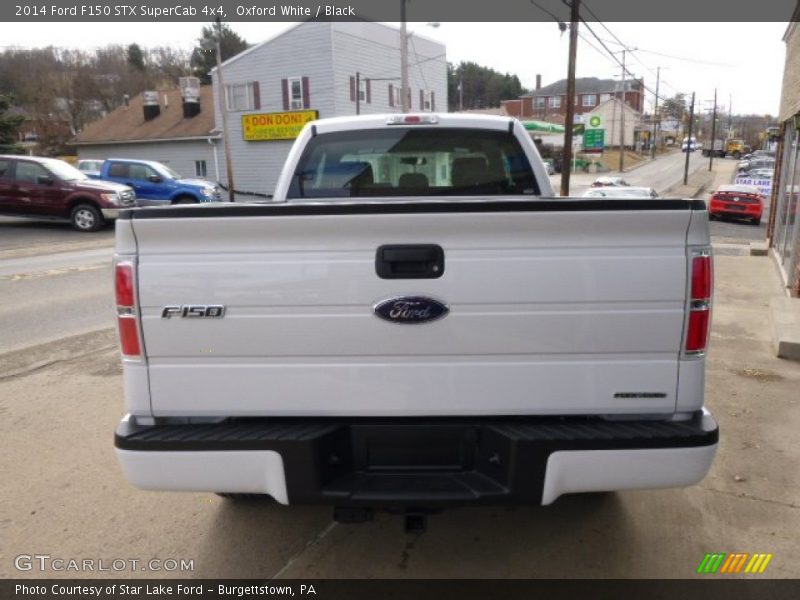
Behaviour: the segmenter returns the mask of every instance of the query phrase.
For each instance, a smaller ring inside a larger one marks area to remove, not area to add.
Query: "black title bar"
[[[273,0],[81,0],[3,0],[0,4],[0,21],[13,22],[209,22],[219,17],[222,21],[285,22],[315,20],[399,22],[401,0],[298,0],[282,2]],[[727,0],[605,0],[585,0],[581,5],[581,15],[586,21],[621,22],[786,22],[799,19],[797,0],[768,0],[760,2],[732,2]],[[569,20],[569,7],[563,0],[491,0],[407,0],[407,20],[411,22],[547,22]],[[721,27],[718,33],[720,42],[724,43],[726,32]]]

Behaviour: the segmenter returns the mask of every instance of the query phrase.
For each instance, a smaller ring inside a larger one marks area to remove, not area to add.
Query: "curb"
[[[800,362],[800,303],[797,299],[786,297],[774,297],[770,300],[769,315],[773,350],[778,357]]]

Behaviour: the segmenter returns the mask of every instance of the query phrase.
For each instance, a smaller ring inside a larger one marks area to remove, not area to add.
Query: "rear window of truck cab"
[[[529,161],[518,141],[511,132],[480,129],[414,127],[410,128],[384,128],[320,134],[310,139],[293,174],[288,193],[288,199],[337,197],[454,196],[471,196],[539,195],[539,191]]]

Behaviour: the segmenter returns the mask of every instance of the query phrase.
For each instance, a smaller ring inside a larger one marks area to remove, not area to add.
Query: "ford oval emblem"
[[[432,298],[421,296],[403,296],[383,300],[376,304],[373,309],[377,316],[389,322],[401,324],[421,324],[442,318],[448,314],[450,308],[445,304]]]

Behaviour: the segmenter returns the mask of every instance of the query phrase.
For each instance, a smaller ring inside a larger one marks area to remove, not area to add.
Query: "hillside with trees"
[[[166,46],[145,49],[134,43],[127,46],[111,45],[91,50],[84,50],[54,47],[38,48],[7,47],[0,54],[0,94],[14,99],[9,109],[36,125],[41,151],[52,154],[62,153],[64,144],[87,124],[121,105],[126,95],[132,96],[148,89],[171,89],[176,87],[180,76],[195,75],[208,82],[208,72],[216,63],[215,52],[201,49],[200,40],[215,36],[217,25],[203,27],[194,49],[190,51]],[[223,23],[221,34],[222,60],[226,59],[247,48],[247,42]]]
[[[516,98],[525,91],[517,75],[502,73],[490,68],[479,65],[473,62],[462,62],[457,65],[448,62],[448,101],[450,111],[457,111],[463,104],[463,109],[479,109],[499,107],[502,100]]]

